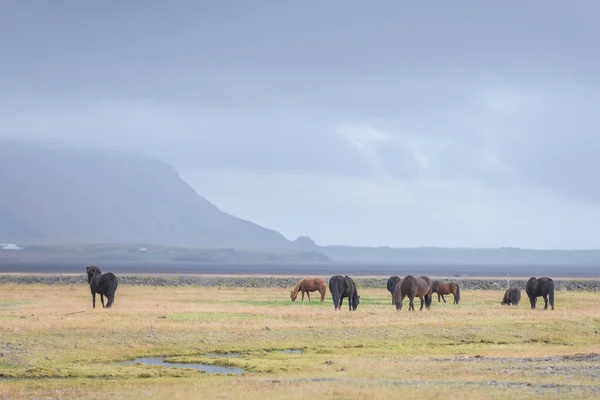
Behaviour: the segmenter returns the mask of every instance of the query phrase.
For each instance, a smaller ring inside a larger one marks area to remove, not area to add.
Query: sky
[[[497,2],[466,0],[420,2],[331,0],[327,1],[193,1],[147,2],[142,0],[89,2],[73,0],[39,1],[4,0],[0,4],[0,136],[132,149],[157,156],[176,167],[194,189],[225,211],[281,232],[290,239],[306,234],[320,244],[410,247],[417,246],[559,248],[600,248],[600,189],[595,176],[600,167],[597,107],[600,103],[600,54],[597,50],[599,2],[593,0]]]

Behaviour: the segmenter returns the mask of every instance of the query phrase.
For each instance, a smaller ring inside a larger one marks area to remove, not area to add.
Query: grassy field
[[[289,289],[175,288],[119,286],[113,309],[92,308],[88,285],[59,286],[0,284],[0,398],[20,399],[25,398],[160,398],[183,399],[212,398],[284,399],[329,398],[455,398],[459,396],[478,398],[600,398],[600,350],[600,294],[588,292],[556,292],[556,311],[530,310],[525,292],[518,308],[500,307],[503,291],[463,291],[461,304],[438,303],[436,298],[430,311],[417,312],[396,311],[386,289],[360,290],[361,304],[356,312],[349,313],[346,302],[341,311],[335,312],[328,292],[325,303],[319,303],[316,293],[311,303],[290,302]],[[125,360],[163,355],[168,361],[239,367],[244,371],[242,375],[216,375],[189,369],[121,363]],[[207,353],[239,353],[238,357],[214,357]],[[302,350],[294,353],[282,352],[291,349]]]

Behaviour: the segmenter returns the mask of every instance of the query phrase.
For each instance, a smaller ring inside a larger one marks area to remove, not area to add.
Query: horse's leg
[[[401,310],[402,308],[402,304],[405,297],[405,296],[406,295],[402,294],[400,300],[395,302],[396,308],[397,310]]]
[[[409,295],[409,311],[414,311],[414,297],[413,295]]]
[[[95,308],[96,294],[95,292],[92,292],[93,304],[93,308]]]
[[[535,309],[536,307],[537,297],[534,295],[530,297],[531,309]]]
[[[302,299],[302,303],[304,299],[304,291],[301,291]]]
[[[545,304],[544,309],[545,311],[548,307],[548,295],[546,294],[543,295],[544,302]]]
[[[443,294],[441,296],[443,301],[444,301],[445,304],[446,302],[446,301]]]
[[[309,302],[311,301],[310,298],[310,292],[309,291],[305,292],[307,293],[307,295]]]
[[[321,296],[321,300],[319,301],[324,302],[325,295],[325,291],[323,290],[324,291],[320,291]]]
[[[437,293],[438,297],[438,302],[441,302],[441,297],[440,293]]]
[[[102,293],[100,293],[100,297],[103,308],[105,308],[104,297]]]

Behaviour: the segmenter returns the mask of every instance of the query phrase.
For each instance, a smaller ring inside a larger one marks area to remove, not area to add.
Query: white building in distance
[[[3,250],[22,250],[25,248],[21,247],[20,247],[14,244],[0,244],[0,249]]]

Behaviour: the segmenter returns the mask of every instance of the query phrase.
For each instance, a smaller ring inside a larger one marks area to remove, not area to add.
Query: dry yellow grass
[[[91,308],[91,297],[88,286],[7,285],[0,285],[0,354],[0,396],[15,399],[38,397],[67,398],[239,398],[384,398],[401,396],[411,398],[443,398],[453,392],[476,398],[546,398],[550,397],[591,398],[600,396],[600,369],[596,359],[538,359],[534,358],[594,352],[600,349],[600,295],[592,293],[557,292],[555,311],[530,310],[525,293],[519,308],[500,306],[502,291],[463,291],[461,305],[439,303],[434,299],[431,311],[416,312],[396,311],[386,290],[360,290],[361,302],[357,312],[349,313],[346,303],[340,312],[335,312],[328,293],[326,303],[289,301],[289,289],[175,288],[119,286],[113,309]],[[243,376],[204,375],[197,371],[141,365],[123,365],[116,362],[146,356],[170,356],[173,360],[237,366],[245,369]],[[208,352],[241,352],[240,357],[223,359],[205,357]],[[285,354],[275,350],[303,348],[302,354]]]

